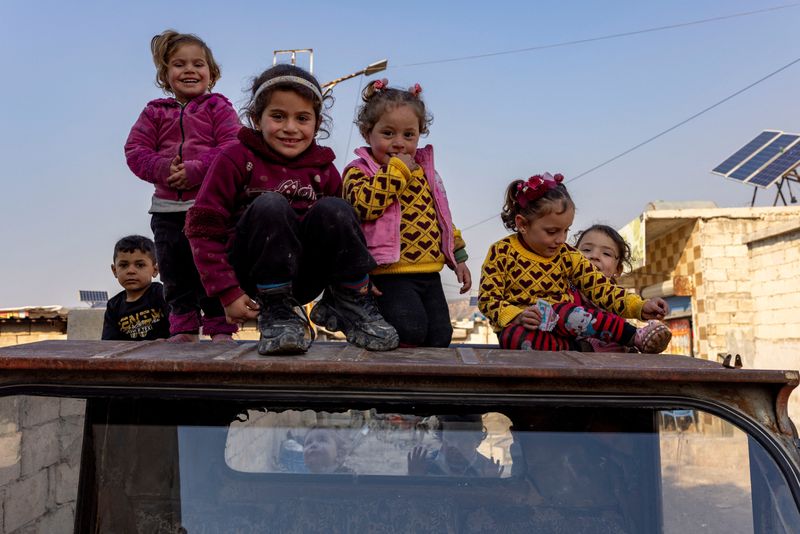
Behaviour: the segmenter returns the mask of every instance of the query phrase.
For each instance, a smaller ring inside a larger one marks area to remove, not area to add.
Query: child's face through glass
[[[277,153],[292,160],[302,154],[313,142],[317,128],[316,116],[312,102],[293,91],[287,90],[277,90],[272,93],[269,102],[260,116],[257,125],[266,143]]]
[[[553,212],[530,221],[522,215],[516,215],[515,220],[517,229],[521,238],[526,245],[537,254],[543,257],[548,258],[555,256],[566,241],[568,232],[574,218],[574,208],[569,206],[561,213]]]
[[[170,88],[178,101],[184,103],[207,92],[210,81],[210,72],[205,52],[199,44],[187,43],[178,46],[169,58],[167,76]]]
[[[477,450],[484,437],[483,431],[469,427],[465,425],[447,425],[446,423],[442,431],[442,441],[441,450],[448,467],[455,472],[463,472],[470,466],[477,456]]]
[[[594,230],[583,234],[577,246],[578,250],[599,270],[607,277],[614,280],[622,273],[622,265],[619,259],[620,253],[619,248],[612,238],[603,232]]]
[[[311,429],[304,440],[303,453],[304,462],[307,468],[313,473],[322,473],[327,472],[338,467],[338,449],[336,441],[331,431],[323,429]]]
[[[370,131],[367,140],[370,146],[373,157],[378,164],[386,165],[391,157],[402,154],[406,154],[412,158],[415,156],[420,136],[420,120],[411,106],[400,104],[387,109]]]

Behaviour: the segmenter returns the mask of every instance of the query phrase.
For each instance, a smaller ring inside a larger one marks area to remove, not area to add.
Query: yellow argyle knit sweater
[[[594,267],[579,251],[565,243],[556,255],[550,258],[539,256],[524,246],[517,234],[512,234],[492,245],[483,264],[479,291],[478,308],[489,320],[496,332],[501,330],[526,308],[531,306],[540,298],[553,304],[574,301],[569,286],[574,286],[598,307],[626,318],[641,318],[643,300],[637,295],[629,293],[614,284]]]
[[[441,271],[445,263],[445,257],[442,251],[442,238],[438,223],[431,189],[421,167],[409,172],[405,165],[393,165],[393,161],[381,171],[371,178],[354,166],[347,170],[344,179],[344,198],[353,205],[360,219],[368,221],[378,219],[392,203],[399,200],[401,216],[400,229],[400,257],[398,262],[391,264],[378,266],[371,274],[429,273]],[[459,230],[454,228],[455,250],[463,249],[465,245]]]

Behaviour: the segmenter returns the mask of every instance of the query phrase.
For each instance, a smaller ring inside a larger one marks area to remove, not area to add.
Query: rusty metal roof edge
[[[230,361],[205,360],[201,361],[161,360],[144,361],[124,358],[106,359],[78,359],[7,358],[0,355],[0,371],[8,372],[19,371],[27,372],[60,370],[80,374],[120,374],[151,375],[179,373],[190,373],[243,378],[259,376],[259,381],[263,381],[264,375],[326,375],[371,376],[391,374],[401,374],[406,376],[511,378],[612,380],[616,381],[645,380],[656,382],[719,383],[744,384],[748,383],[785,385],[793,389],[800,384],[800,375],[795,371],[707,368],[682,369],[672,368],[597,367],[587,366],[563,367],[535,367],[504,362],[500,363],[440,363],[415,362],[411,363],[361,361],[246,360]]]
[[[784,385],[793,388],[800,384],[800,373],[793,371],[742,369],[729,369],[716,362],[679,356],[577,353],[573,352],[543,353],[508,351],[485,347],[455,347],[448,349],[404,349],[383,353],[369,352],[347,344],[315,345],[307,356],[261,357],[256,354],[254,342],[225,347],[210,343],[176,346],[159,342],[119,342],[51,340],[24,345],[0,348],[0,372],[60,371],[77,374],[95,374],[100,373],[154,376],[165,373],[183,373],[210,374],[247,383],[249,376],[257,376],[260,383],[268,375],[373,376],[392,374],[413,377],[461,377],[613,380],[617,381],[646,380],[657,382],[676,382],[751,383]]]

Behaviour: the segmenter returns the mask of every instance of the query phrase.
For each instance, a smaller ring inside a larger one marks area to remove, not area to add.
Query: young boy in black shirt
[[[117,242],[114,249],[112,272],[124,290],[108,301],[104,322],[102,336],[102,340],[152,340],[169,337],[168,309],[163,294],[163,285],[152,280],[158,273],[154,242],[148,238],[137,235],[125,236]]]

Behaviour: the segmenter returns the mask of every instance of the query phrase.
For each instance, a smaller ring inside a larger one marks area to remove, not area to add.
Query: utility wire
[[[752,83],[709,106],[672,126],[641,142],[609,159],[585,171],[566,181],[566,183],[571,183],[596,170],[601,168],[610,163],[655,140],[704,114],[765,81],[770,78],[787,69],[800,61],[799,57]]]
[[[392,69],[464,61],[490,57],[528,52],[576,45],[599,41],[669,30],[696,25],[742,17],[796,7],[800,6],[800,1],[756,10],[685,22],[619,33],[587,38],[502,51],[426,61],[391,66],[387,68]]]
[[[637,144],[630,148],[579,174],[564,183],[571,183],[615,161],[641,147],[646,145],[668,133],[682,126],[754,87],[785,70],[794,65],[800,62],[800,56],[777,69],[711,105],[670,127]],[[489,221],[498,216],[498,213],[487,218],[465,227],[461,230],[464,231],[476,227]]]

